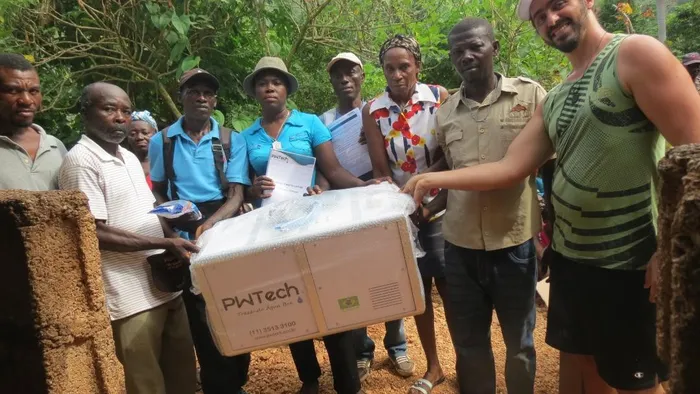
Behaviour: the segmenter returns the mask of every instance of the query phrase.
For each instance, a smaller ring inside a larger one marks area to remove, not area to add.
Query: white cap
[[[520,19],[524,21],[528,21],[531,19],[530,16],[530,7],[532,3],[532,0],[520,0],[518,6],[517,10],[517,14]]]
[[[349,52],[342,52],[337,55],[331,59],[326,68],[329,73],[334,64],[341,60],[346,60],[358,65],[363,69],[362,63],[358,57],[354,54]]]

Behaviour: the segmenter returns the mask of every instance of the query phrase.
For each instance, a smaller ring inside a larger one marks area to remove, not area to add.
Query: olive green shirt
[[[58,190],[57,173],[67,152],[65,147],[61,141],[47,133],[39,125],[31,125],[40,135],[40,143],[34,161],[22,147],[6,136],[0,136],[0,190],[15,189],[37,191]]]
[[[499,81],[495,89],[480,103],[464,98],[462,92],[464,85],[437,110],[437,130],[438,141],[444,152],[450,169],[458,169],[501,160],[512,142],[534,113],[537,104],[544,99],[546,92],[539,84],[525,77],[507,78],[498,74]],[[449,190],[447,208],[443,221],[443,236],[448,242],[463,248],[492,251],[521,244],[532,238],[541,227],[541,219],[536,193],[535,180],[533,176],[511,188],[491,191],[471,191]]]

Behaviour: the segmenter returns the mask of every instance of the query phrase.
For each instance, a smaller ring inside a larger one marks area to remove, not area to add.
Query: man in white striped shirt
[[[91,212],[95,219],[102,261],[102,271],[108,311],[111,317],[117,356],[125,370],[127,394],[193,394],[196,386],[194,351],[185,309],[180,293],[161,292],[155,287],[146,258],[165,249],[182,259],[187,259],[190,252],[197,252],[196,245],[177,237],[165,238],[159,217],[149,213],[155,200],[147,184],[139,160],[130,152],[119,145],[126,136],[130,121],[131,103],[127,94],[117,86],[105,83],[97,83],[86,86],[80,101],[85,133],[75,147],[67,154],[59,171],[59,188],[64,189],[78,189],[87,195]]]

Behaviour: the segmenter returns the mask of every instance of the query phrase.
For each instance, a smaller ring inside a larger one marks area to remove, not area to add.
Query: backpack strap
[[[227,157],[230,153],[231,139],[231,134],[234,130],[219,125],[219,138],[213,137],[212,140],[212,151],[216,168],[220,183],[221,189],[225,191],[228,189],[228,181],[225,173],[225,169],[227,161]]]
[[[177,189],[175,183],[175,175],[173,166],[174,150],[174,141],[167,136],[168,131],[170,127],[167,127],[161,131],[163,143],[163,160],[164,170],[165,176],[169,186],[171,200],[177,200]]]

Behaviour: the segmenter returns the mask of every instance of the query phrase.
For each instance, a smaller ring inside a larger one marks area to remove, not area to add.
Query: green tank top
[[[557,156],[553,181],[552,200],[556,216],[552,245],[555,251],[572,260],[612,269],[643,269],[656,249],[657,193],[658,182],[657,163],[664,153],[664,141],[654,124],[650,122],[631,96],[622,89],[617,72],[617,59],[620,45],[626,35],[616,35],[598,55],[581,79],[560,84],[550,91],[544,102],[544,121]]]

